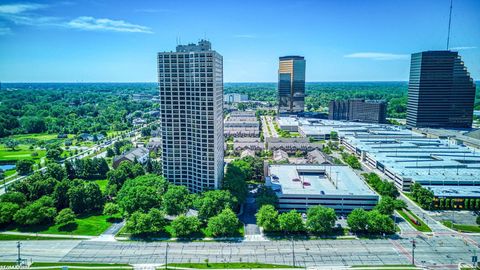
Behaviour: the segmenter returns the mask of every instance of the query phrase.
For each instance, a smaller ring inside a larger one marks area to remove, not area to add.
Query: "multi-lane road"
[[[465,238],[457,234],[451,235],[441,234],[434,236],[414,235],[385,239],[331,240],[289,241],[284,240],[276,241],[206,242],[168,242],[168,262],[202,262],[207,259],[211,262],[258,262],[293,265],[294,255],[296,265],[311,267],[358,265],[408,264],[412,261],[411,248],[411,240],[416,239],[415,260],[417,265],[438,269],[456,269],[458,262],[470,262],[474,251],[477,247],[480,236],[472,236]],[[21,252],[23,258],[36,261],[92,262],[115,263],[144,264],[161,264],[165,262],[166,242],[137,242],[83,241],[63,240],[47,241],[23,241]],[[1,241],[0,246],[0,261],[14,261],[17,257],[16,241]]]

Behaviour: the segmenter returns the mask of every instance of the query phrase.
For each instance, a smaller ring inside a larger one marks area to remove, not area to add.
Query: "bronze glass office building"
[[[296,114],[304,112],[305,86],[305,68],[306,64],[304,57],[300,56],[285,56],[279,58],[279,69],[278,92],[278,114]]]
[[[421,128],[421,127],[442,128],[470,128],[472,125],[475,94],[475,84],[457,51],[426,51],[412,54],[411,61],[408,95],[407,112],[407,126]]]

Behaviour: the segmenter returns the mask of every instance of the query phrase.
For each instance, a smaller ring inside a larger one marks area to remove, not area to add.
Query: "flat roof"
[[[353,170],[347,166],[329,165],[295,165],[287,164],[285,165],[270,165],[269,170],[271,175],[267,179],[267,185],[269,185],[276,191],[278,195],[293,195],[297,194],[302,195],[336,195],[369,196],[377,196]]]
[[[432,186],[424,185],[424,187],[429,189],[433,191],[435,195],[435,196],[442,197],[473,197],[477,198],[480,197],[480,186]]]

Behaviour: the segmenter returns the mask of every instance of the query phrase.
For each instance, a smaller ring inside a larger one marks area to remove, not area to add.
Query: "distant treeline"
[[[387,100],[388,104],[387,112],[388,117],[397,118],[406,118],[406,109],[408,86],[408,82],[306,82],[306,102],[305,106],[308,111],[318,111],[327,108],[330,101],[334,100],[354,98],[375,99]],[[267,101],[276,104],[276,95],[277,83],[225,83],[225,93],[235,93],[248,94],[251,100]],[[475,105],[475,109],[480,110],[480,94],[479,85],[477,82],[477,89]]]
[[[156,84],[146,83],[12,83],[6,84],[2,82],[0,98],[0,137],[16,134],[37,133],[43,132],[76,134],[83,133],[104,133],[111,130],[124,130],[131,125],[126,116],[137,111],[143,112],[153,109],[159,105],[146,101],[131,102],[131,94],[145,94],[158,95]]]

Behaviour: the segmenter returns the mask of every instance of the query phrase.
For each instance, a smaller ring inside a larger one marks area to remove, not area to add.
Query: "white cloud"
[[[408,59],[410,55],[404,54],[395,54],[389,53],[369,52],[360,52],[358,53],[354,53],[346,55],[343,56],[346,58],[359,58],[363,59],[382,60],[395,60]]]
[[[460,46],[458,47],[454,47],[450,49],[452,50],[464,50],[475,49],[478,47],[474,46]]]
[[[12,4],[0,5],[0,13],[5,14],[17,14],[39,9],[47,7],[46,5],[33,3],[28,3],[24,4]]]
[[[133,24],[126,22],[122,20],[113,20],[105,18],[99,18],[99,19],[87,16],[81,16],[65,24],[69,27],[77,29],[93,31],[108,31],[121,32],[144,33],[153,33],[149,27]]]
[[[11,29],[8,27],[4,27],[0,26],[0,36],[2,35],[6,35],[11,34]]]
[[[235,38],[242,38],[251,39],[256,38],[256,36],[251,34],[239,34],[232,36]]]

